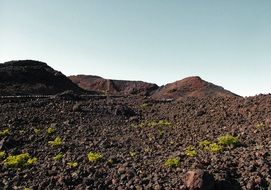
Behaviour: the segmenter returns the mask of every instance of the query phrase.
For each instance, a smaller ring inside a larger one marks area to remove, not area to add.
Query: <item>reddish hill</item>
[[[18,95],[45,94],[43,95],[50,94],[54,94],[62,92],[69,90],[79,93],[84,92],[84,90],[80,88],[76,85],[64,75],[60,72],[56,71],[50,67],[45,63],[37,61],[27,60],[23,60],[21,61],[12,61],[0,64],[0,95]]]
[[[188,97],[200,97],[198,98],[211,96],[230,97],[235,97],[238,95],[231,93],[233,92],[228,91],[221,87],[205,81],[201,79],[201,78],[197,76],[192,76],[194,77],[189,77],[166,85],[159,88],[152,96],[153,98],[158,99],[178,99]]]
[[[134,94],[147,95],[151,95],[153,91],[154,91],[159,88],[156,84],[148,83],[140,81],[133,81],[119,80],[105,79],[101,77],[89,75],[78,75],[74,76],[70,76],[69,78],[76,84],[80,87],[86,90],[93,90],[106,92],[113,95],[127,95]]]

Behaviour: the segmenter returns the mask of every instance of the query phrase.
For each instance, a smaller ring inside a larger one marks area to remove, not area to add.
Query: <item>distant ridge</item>
[[[70,79],[76,84],[80,87],[86,90],[90,90],[101,91],[109,94],[116,95],[144,95],[148,96],[152,94],[153,92],[159,88],[156,84],[139,81],[116,80],[109,79],[105,79],[101,77],[97,76],[87,75],[77,75],[75,76],[69,76]]]
[[[226,90],[222,87],[213,84],[203,80],[200,77],[196,76],[191,76],[193,77],[188,77],[181,80],[179,80],[175,82],[167,84],[166,85],[159,88],[152,96],[152,98],[157,99],[179,99],[187,97],[196,97],[200,98],[212,96],[227,97],[237,97],[239,96],[235,94],[227,90]]]
[[[0,95],[4,96],[11,95],[21,95],[42,94],[46,95],[47,94],[55,94],[63,92],[69,90],[71,90],[75,92],[80,93],[84,92],[84,90],[80,88],[71,81],[64,75],[60,72],[56,71],[43,62],[30,60],[20,60],[18,61],[11,61],[0,64]]]

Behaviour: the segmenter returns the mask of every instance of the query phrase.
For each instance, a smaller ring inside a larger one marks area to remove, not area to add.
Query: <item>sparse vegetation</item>
[[[48,144],[50,144],[52,146],[58,146],[62,144],[62,139],[60,137],[56,137],[53,141],[49,141]]]
[[[208,147],[208,150],[213,153],[217,153],[222,151],[223,149],[223,147],[219,144],[215,143],[211,143]]]
[[[100,153],[96,152],[89,152],[87,156],[89,161],[92,162],[96,162],[102,159],[103,157],[104,156]]]
[[[137,152],[135,151],[130,151],[129,153],[131,157],[135,157],[137,154]]]
[[[173,157],[168,159],[165,161],[165,166],[170,167],[178,167],[180,163],[180,159],[177,157]]]
[[[71,168],[75,168],[78,167],[78,162],[68,162],[67,165],[68,166]]]
[[[63,157],[63,154],[62,153],[58,153],[57,155],[52,158],[56,161],[60,161]]]
[[[0,137],[4,137],[9,135],[10,133],[9,129],[5,129],[2,131],[0,131]]]
[[[40,129],[34,128],[34,130],[35,134],[39,134],[40,133]]]
[[[55,133],[56,129],[54,127],[50,127],[47,129],[47,133],[50,134]]]
[[[200,141],[199,144],[199,148],[203,150],[208,150],[209,148],[209,146],[212,142],[208,140],[202,140],[204,141]]]
[[[192,146],[188,146],[185,150],[185,154],[186,156],[193,157],[197,156],[197,152],[195,148]]]
[[[266,128],[266,125],[263,123],[258,123],[256,126],[257,129],[262,129]]]
[[[37,159],[36,157],[32,157],[27,153],[23,153],[18,155],[13,155],[13,156],[11,155],[7,157],[4,161],[4,165],[8,167],[24,167],[33,165],[37,163]]]
[[[234,146],[238,144],[239,142],[238,137],[235,137],[231,135],[228,134],[223,136],[218,137],[218,144],[222,145],[223,146]]]
[[[5,151],[0,151],[0,160],[4,158],[6,154]]]
[[[152,105],[148,103],[144,103],[140,105],[140,108],[144,110],[151,106]]]

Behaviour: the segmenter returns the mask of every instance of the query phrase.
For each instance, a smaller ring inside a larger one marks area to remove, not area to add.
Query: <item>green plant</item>
[[[0,159],[3,159],[4,158],[6,154],[5,151],[0,151]]]
[[[144,103],[140,105],[140,108],[142,109],[146,109],[151,106],[150,105],[149,103],[148,103]]]
[[[219,144],[215,143],[211,143],[208,148],[210,152],[217,153],[222,151],[223,149],[223,147]]]
[[[89,161],[92,162],[96,162],[102,159],[103,157],[104,156],[100,153],[96,152],[89,152],[87,156]]]
[[[35,134],[39,134],[40,133],[40,129],[34,128],[34,130]]]
[[[258,123],[256,126],[257,129],[262,129],[266,128],[266,125],[263,123]]]
[[[23,153],[18,155],[13,155],[13,156],[11,155],[7,157],[4,161],[4,165],[8,167],[21,167],[30,166],[36,164],[37,160],[37,158],[36,157],[32,157],[27,153]]]
[[[52,146],[58,146],[62,144],[62,139],[59,137],[57,137],[53,140],[55,141],[48,141],[48,145],[49,144]]]
[[[238,137],[235,137],[231,135],[228,134],[223,136],[218,137],[218,144],[225,146],[236,145],[239,143]]]
[[[4,137],[9,135],[10,133],[9,129],[4,129],[6,130],[0,131],[0,137]]]
[[[212,142],[208,140],[202,140],[204,141],[200,141],[199,144],[199,148],[204,150],[208,150],[209,148],[209,146]]]
[[[180,163],[180,159],[177,157],[173,157],[168,159],[165,161],[165,166],[170,167],[178,167]]]
[[[63,154],[62,153],[58,153],[57,155],[52,158],[56,161],[60,161],[63,157]]]
[[[50,126],[47,130],[47,133],[50,134],[54,133],[56,130],[55,128],[51,127]]]
[[[77,162],[70,162],[66,164],[71,168],[75,168],[79,165],[78,164]]]
[[[133,157],[137,155],[137,152],[135,151],[130,151],[129,153],[131,157]]]
[[[31,190],[31,189],[26,187],[22,190]]]
[[[191,146],[188,146],[185,150],[185,155],[191,157],[195,157],[197,154],[197,152],[195,148]]]
[[[172,123],[167,120],[163,119],[164,120],[159,120],[158,123],[158,125],[166,126],[170,126],[171,124]]]

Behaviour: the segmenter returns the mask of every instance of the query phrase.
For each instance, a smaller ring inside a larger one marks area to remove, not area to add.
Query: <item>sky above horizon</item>
[[[139,80],[156,83],[161,85],[190,76],[199,76],[205,80],[211,82],[242,96],[250,96],[262,93],[271,93],[271,0],[265,0],[258,1],[252,0],[155,0],[46,0],[0,0],[0,63],[12,60],[31,59],[45,62],[50,66],[66,75],[84,74],[97,75],[105,78],[131,80]]]

